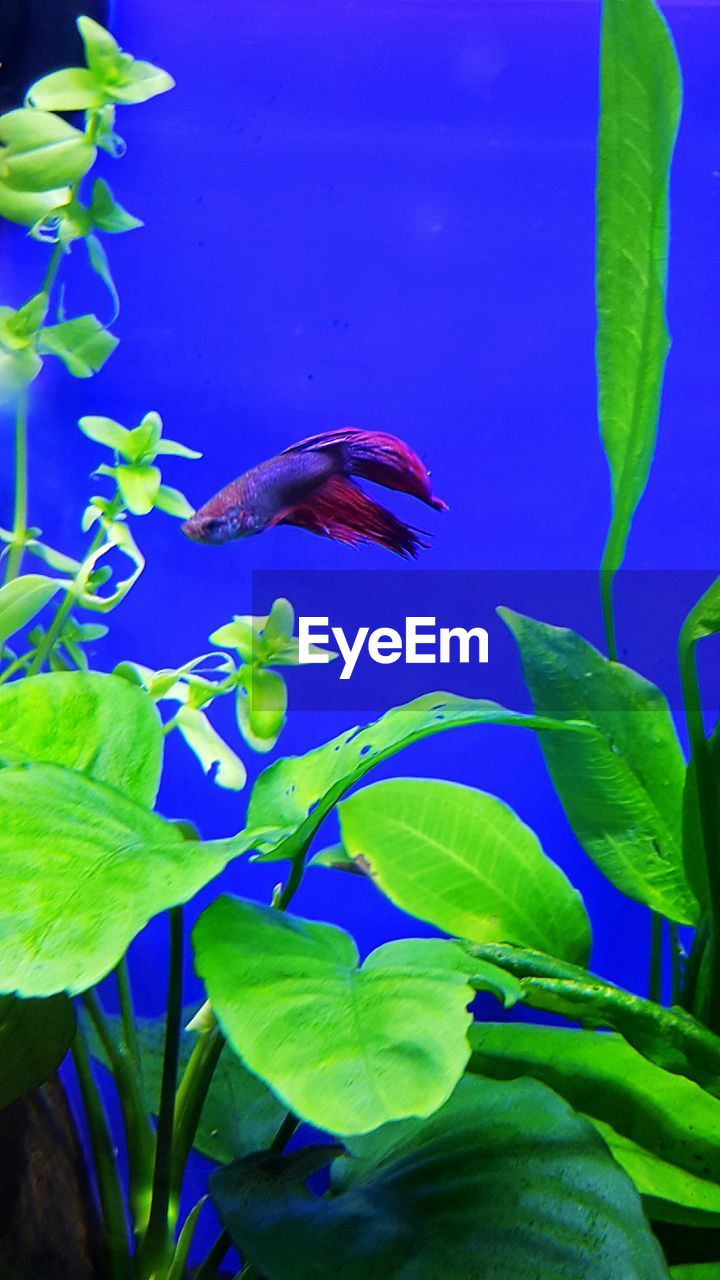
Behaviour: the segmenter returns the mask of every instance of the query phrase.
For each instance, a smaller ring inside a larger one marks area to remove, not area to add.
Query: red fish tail
[[[369,543],[376,544],[407,558],[415,558],[419,549],[428,546],[419,535],[419,531],[406,524],[362,492],[351,480],[341,476],[334,476],[285,514],[278,523],[291,524],[351,546]]]
[[[321,433],[299,443],[291,448],[304,451],[339,449],[345,472],[370,480],[387,488],[404,492],[419,499],[437,510],[446,509],[446,503],[432,494],[428,471],[418,456],[404,441],[387,433],[348,428]]]

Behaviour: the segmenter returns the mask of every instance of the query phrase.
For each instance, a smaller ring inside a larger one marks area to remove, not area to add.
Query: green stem
[[[194,1280],[216,1280],[217,1271],[225,1256],[232,1246],[231,1238],[226,1230],[222,1230],[215,1241],[199,1268],[196,1270]]]
[[[616,569],[605,568],[605,558],[600,569],[600,586],[601,604],[605,636],[605,640],[608,657],[611,661],[617,661],[617,650],[614,599],[614,583]]]
[[[691,752],[691,768],[695,770],[696,790],[707,882],[711,907],[708,944],[708,980],[707,1025],[714,1031],[720,1031],[720,830],[718,820],[718,805],[713,767],[706,740],[698,678],[695,641],[688,641],[681,631],[679,647],[680,672],[685,715]]]
[[[184,1280],[186,1273],[187,1261],[198,1219],[208,1197],[204,1195],[196,1204],[188,1215],[180,1232],[170,1268],[167,1274],[167,1280]]]
[[[652,911],[651,916],[651,941],[650,964],[648,994],[650,999],[658,1003],[662,1003],[662,970],[663,948],[663,917]]]
[[[27,388],[18,393],[16,408],[14,448],[15,452],[15,491],[12,541],[9,546],[4,582],[9,583],[17,577],[21,567],[24,547],[27,535],[28,493],[27,466]]]
[[[68,591],[63,598],[57,610],[54,618],[47,631],[40,642],[27,672],[28,676],[36,675],[41,671],[46,661],[56,644],[67,616],[70,612],[75,598],[72,591]]]
[[[133,1061],[124,1046],[118,1046],[107,1023],[104,1013],[95,993],[89,990],[82,996],[82,1000],[105,1054],[114,1078],[122,1113],[128,1153],[130,1198],[135,1232],[141,1231],[148,1220],[152,1174],[154,1138]]]
[[[20,671],[31,662],[34,655],[34,651],[12,661],[6,669],[0,675],[0,685]]]
[[[122,1192],[116,1164],[112,1140],[101,1097],[93,1078],[89,1055],[82,1032],[78,1027],[72,1046],[72,1055],[86,1118],[103,1218],[104,1239],[108,1254],[108,1275],[111,1280],[130,1280],[132,1273]]]
[[[59,239],[55,244],[39,291],[46,294],[49,300],[59,269],[65,250]],[[75,190],[79,184],[75,184]]]
[[[127,961],[125,956],[116,967],[115,975],[125,1046],[134,1064],[135,1069],[142,1086],[142,1065],[135,1025],[133,1003]]]
[[[200,1117],[215,1070],[225,1043],[224,1036],[218,1026],[209,1032],[200,1035],[193,1049],[178,1088],[175,1103],[175,1120],[172,1144],[173,1162],[171,1193],[171,1204],[178,1200],[188,1158],[195,1138]]]
[[[684,954],[680,941],[678,927],[674,922],[669,922],[669,927],[671,958],[671,1006],[677,1006],[681,1005],[683,980]]]
[[[160,1103],[158,1117],[155,1165],[150,1215],[147,1230],[140,1247],[138,1259],[139,1275],[144,1280],[158,1275],[162,1267],[170,1262],[173,1250],[173,1229],[177,1211],[177,1204],[171,1204],[173,1162],[172,1153],[182,1012],[183,944],[183,925],[182,908],[176,907],[169,911],[170,933],[170,957],[166,1025]]]

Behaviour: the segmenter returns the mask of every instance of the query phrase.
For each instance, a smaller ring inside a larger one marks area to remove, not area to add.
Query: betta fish
[[[278,455],[252,468],[219,492],[182,525],[182,532],[192,540],[213,545],[256,534],[278,524],[294,525],[345,544],[375,543],[405,557],[414,557],[420,548],[428,546],[415,530],[371,498],[354,483],[353,477],[360,477],[413,496],[436,510],[446,509],[446,504],[431,493],[429,474],[420,459],[403,441],[387,433],[346,428],[317,434],[288,447]]]

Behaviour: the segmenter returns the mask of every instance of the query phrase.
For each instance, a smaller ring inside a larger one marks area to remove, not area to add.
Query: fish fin
[[[429,545],[418,536],[419,531],[406,524],[365,494],[348,478],[334,475],[316,490],[284,514],[274,523],[294,525],[350,546],[371,543],[384,547],[406,558],[414,558],[419,550]]]
[[[285,453],[325,451],[340,448],[346,474],[359,476],[388,488],[408,493],[437,510],[446,510],[446,503],[432,494],[428,471],[416,453],[403,441],[388,433],[362,430],[349,427],[317,434],[301,441],[287,449]]]

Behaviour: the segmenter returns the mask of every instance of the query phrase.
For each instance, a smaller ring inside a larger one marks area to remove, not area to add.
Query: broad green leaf
[[[431,693],[406,704],[393,708],[377,721],[362,728],[356,727],[303,756],[281,759],[264,771],[253,788],[248,809],[248,823],[278,828],[278,836],[263,849],[263,855],[271,860],[292,856],[309,840],[342,795],[371,769],[403,748],[445,729],[476,724],[503,724],[542,730],[553,728],[572,734],[574,740],[593,729],[583,724],[570,725],[544,717],[515,713],[487,700],[465,698],[446,693]]]
[[[235,1244],[257,1272],[273,1280],[362,1280],[385,1277],[401,1280],[645,1280],[668,1280],[661,1252],[645,1221],[638,1196],[591,1126],[535,1080],[501,1083],[467,1078],[441,1110],[424,1122],[396,1124],[351,1145],[365,1157],[340,1161],[339,1188],[332,1197],[312,1196],[304,1186],[303,1151],[281,1158],[255,1155],[212,1174],[210,1196]]]
[[[45,218],[54,210],[66,205],[70,198],[70,189],[66,186],[42,192],[24,192],[15,190],[0,180],[0,217],[23,226],[32,227]]]
[[[471,947],[472,954],[506,969],[520,980],[523,1000],[531,1006],[588,1025],[603,1027],[616,1031],[641,1055],[664,1070],[693,1080],[714,1097],[720,1097],[720,1039],[689,1014],[679,1008],[667,1009],[653,1001],[643,999],[596,976],[579,967],[535,951],[496,944],[478,944]]]
[[[20,108],[0,116],[0,144],[4,145],[0,153],[0,180],[19,191],[45,192],[79,181],[94,163],[96,151],[85,134],[55,114],[29,108]]]
[[[194,1144],[195,1148],[211,1160],[225,1164],[239,1157],[269,1146],[288,1110],[277,1100],[267,1087],[244,1067],[238,1058],[225,1048],[215,1069],[209,1091],[203,1106]],[[157,1115],[161,1091],[165,1027],[163,1019],[137,1018],[135,1023],[147,1100],[153,1114]],[[197,1039],[195,1032],[185,1030],[181,1035],[180,1050],[180,1073],[184,1071]],[[107,1066],[105,1054],[92,1027],[88,1024],[89,1043],[94,1056]],[[123,1035],[120,1017],[109,1017],[108,1022],[117,1040]],[[190,1020],[190,1010],[184,1020]]]
[[[33,619],[58,592],[65,589],[70,585],[68,581],[36,574],[24,574],[0,588],[0,652],[8,639]]]
[[[500,799],[472,788],[437,780],[399,779],[373,784],[340,803],[339,814],[343,846],[352,857],[362,856],[380,889],[402,910],[447,932],[472,941],[504,941],[534,947],[579,963],[588,960],[591,940],[590,926],[581,898],[560,869],[547,857],[534,833]]]
[[[613,513],[603,557],[603,569],[613,573],[622,562],[633,516],[645,488],[654,450],[664,368],[669,342],[665,319],[669,214],[669,174],[681,108],[681,80],[673,43],[661,13],[652,0],[605,0],[603,11],[600,82],[601,105],[598,142],[596,279],[598,326],[596,350],[600,431],[611,472]]]
[[[27,95],[27,101],[32,107],[46,111],[57,112],[71,112],[102,106],[105,101],[103,91],[92,72],[86,68],[71,67],[48,74],[33,84]]]
[[[0,1110],[30,1090],[43,1084],[60,1064],[71,1044],[75,1030],[75,1019],[72,1004],[65,995],[59,995],[43,1000],[22,1000],[12,996],[0,996]]]
[[[160,483],[155,500],[154,507],[169,515],[184,520],[192,516],[194,510],[184,494],[179,490]]]
[[[39,345],[41,351],[55,355],[60,358],[71,375],[78,378],[90,377],[101,368],[118,345],[118,339],[104,328],[95,315],[86,315],[43,328],[40,332]]]
[[[287,707],[287,689],[283,678],[276,672],[261,668],[247,667],[240,672],[240,685],[237,692],[236,707],[238,726],[243,737],[255,751],[264,752],[272,749],[284,725]]]
[[[150,466],[138,466],[120,465],[115,468],[115,476],[125,504],[133,514],[144,515],[152,510],[159,490],[161,477],[159,468]]]
[[[143,222],[123,208],[115,198],[108,184],[103,179],[97,178],[93,184],[91,202],[88,211],[94,225],[105,233],[118,234],[144,226]]]
[[[40,675],[0,687],[0,759],[22,759],[37,763],[61,765],[116,788],[138,804],[152,807],[158,790],[162,760],[162,727],[152,699],[141,689],[118,677],[94,672]]]
[[[683,1264],[671,1267],[670,1272],[671,1280],[720,1280],[720,1262],[702,1262],[694,1264]]]
[[[573,631],[543,624],[503,608],[500,613],[512,632],[520,650],[524,675],[537,715],[589,721],[597,728],[596,736],[542,735],[541,744],[548,769],[575,836],[598,867],[618,889],[678,923],[695,923],[699,905],[687,881],[683,863],[682,820],[685,765],[668,705],[660,691],[636,672],[606,658]]]
[[[473,1051],[469,1069],[485,1077],[507,1080],[529,1075],[546,1084],[594,1122],[600,1122],[600,1130],[614,1154],[644,1195],[705,1211],[720,1212],[720,1102],[691,1081],[653,1065],[618,1035],[533,1025],[476,1023],[469,1034]]]
[[[196,756],[206,774],[212,774],[213,780],[217,785],[230,790],[240,790],[245,786],[247,779],[247,771],[242,761],[237,755],[225,742],[213,727],[205,714],[199,710],[184,705],[177,714],[177,727],[190,748]]]
[[[129,800],[113,788],[56,765],[36,764],[0,769],[0,804],[4,817],[0,832],[0,859],[3,869],[3,891],[0,901],[0,992],[43,997],[65,990],[74,994],[95,985],[116,965],[135,936],[154,915],[189,900],[235,857],[254,845],[254,836],[249,833],[230,841],[188,842],[176,828]]]
[[[169,74],[147,62],[137,61],[130,55],[122,52],[118,44],[106,29],[89,17],[78,17],[77,24],[84,44],[86,60],[93,75],[101,85],[105,101],[128,104],[141,103],[172,88],[175,83]]]
[[[113,420],[105,417],[91,416],[86,416],[79,419],[78,425],[83,433],[90,439],[126,456],[127,442],[130,432],[120,424]]]
[[[588,1117],[603,1138],[615,1160],[631,1179],[642,1198],[646,1214],[651,1221],[674,1222],[684,1225],[717,1228],[720,1224],[720,1185],[710,1182],[667,1162],[619,1133],[611,1126]]]
[[[429,1114],[445,1100],[461,1076],[468,1057],[468,1005],[472,997],[460,949],[451,943],[444,944],[457,958],[458,968],[441,959],[437,948],[413,950],[413,960],[391,943],[372,953],[361,967],[352,937],[335,927],[308,921],[224,895],[207,907],[192,933],[197,972],[203,980],[215,1014],[232,1047],[246,1065],[298,1116],[319,1128],[343,1134],[365,1132],[394,1118]]]

